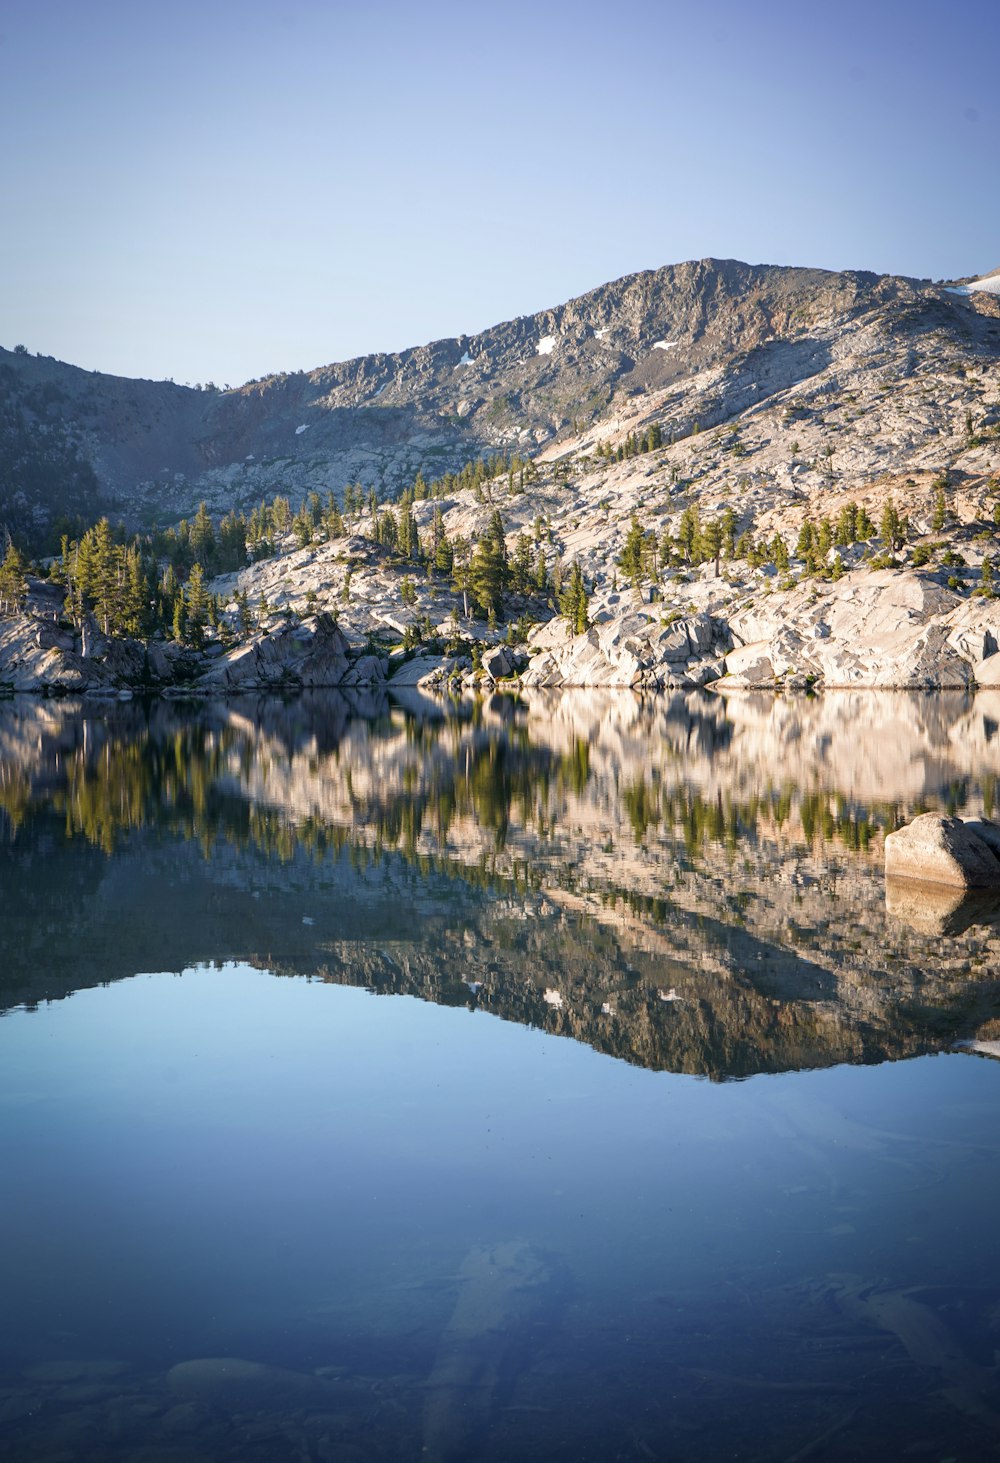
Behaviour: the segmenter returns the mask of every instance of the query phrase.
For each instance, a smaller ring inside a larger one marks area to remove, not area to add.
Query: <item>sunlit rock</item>
[[[1000,888],[1000,825],[983,820],[966,820],[929,813],[918,816],[907,826],[888,835],[885,841],[885,867],[887,879],[907,879],[959,888]]]

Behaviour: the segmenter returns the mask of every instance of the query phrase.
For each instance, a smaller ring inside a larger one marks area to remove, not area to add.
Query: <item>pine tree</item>
[[[501,586],[504,590],[507,585],[509,568],[505,532],[501,514],[497,508],[491,514],[487,534],[492,541],[501,567]]]
[[[420,541],[418,529],[412,510],[412,493],[407,489],[402,496],[400,504],[399,531],[399,550],[406,558],[420,559]]]
[[[331,490],[328,496],[327,508],[322,522],[329,538],[334,539],[342,537],[345,530],[344,521],[335,498]]]
[[[442,573],[447,575],[453,573],[454,563],[454,552],[451,543],[443,530],[434,553],[434,567]]]
[[[120,628],[128,635],[135,637],[142,636],[149,628],[149,596],[147,583],[138,546],[134,545],[125,554],[125,577]]]
[[[292,523],[292,527],[297,545],[301,549],[310,545],[313,539],[314,527],[312,516],[304,505],[295,516]]]
[[[247,638],[253,631],[253,620],[249,605],[247,592],[243,590],[237,592],[235,599],[237,616],[237,624],[240,634]]]
[[[694,505],[683,510],[678,531],[678,541],[688,562],[692,564],[696,563],[697,551],[700,539],[700,526],[698,509]]]
[[[247,560],[247,525],[243,515],[232,511],[224,516],[220,523],[218,543],[217,562],[219,570],[226,573],[237,571],[245,565]]]
[[[838,547],[846,547],[856,542],[859,536],[858,531],[858,505],[852,501],[842,508],[838,520],[835,542]]]
[[[194,560],[206,566],[214,561],[216,544],[213,524],[205,502],[201,501],[190,529],[189,539]]]
[[[559,598],[559,608],[569,623],[573,634],[583,634],[589,626],[588,607],[588,598],[581,568],[578,560],[574,560],[569,576]]]
[[[885,504],[881,520],[879,534],[885,548],[891,553],[902,547],[903,539],[902,524],[891,496]]]
[[[205,629],[208,618],[208,597],[204,582],[204,573],[200,563],[195,563],[192,568],[184,595],[186,613],[184,621],[184,633],[181,638],[185,638],[195,648],[199,650],[204,643]]]
[[[468,580],[469,588],[482,611],[498,620],[503,618],[503,595],[506,577],[506,566],[493,536],[488,533],[478,542],[469,567]]]
[[[705,527],[701,536],[701,545],[703,554],[706,559],[715,559],[715,576],[718,577],[720,572],[720,559],[723,536],[721,523],[714,518]]]
[[[77,580],[83,606],[92,608],[100,626],[105,634],[110,634],[118,604],[119,590],[118,557],[106,516],[85,533],[80,543],[77,558]]]
[[[24,561],[18,549],[9,541],[3,562],[0,566],[0,613],[15,614],[19,612],[25,600],[27,589]]]
[[[397,549],[399,541],[399,528],[395,513],[390,507],[376,516],[374,537],[377,543],[391,550]]]
[[[618,560],[618,565],[630,580],[634,588],[638,588],[641,581],[643,569],[645,535],[636,515],[632,513],[630,526],[621,555]]]
[[[510,572],[511,586],[516,594],[524,595],[530,592],[531,586],[532,565],[531,560],[531,540],[525,533],[519,533],[515,545],[515,550]]]
[[[938,486],[932,522],[932,528],[936,533],[944,529],[946,520],[947,508],[944,486]]]
[[[875,525],[863,505],[858,508],[856,527],[856,541],[867,542],[876,535]]]

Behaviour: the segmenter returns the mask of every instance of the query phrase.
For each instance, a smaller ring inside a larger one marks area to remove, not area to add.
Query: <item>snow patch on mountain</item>
[[[962,296],[968,296],[976,292],[980,292],[1000,296],[1000,271],[987,276],[982,277],[965,285],[946,287],[946,292]]]

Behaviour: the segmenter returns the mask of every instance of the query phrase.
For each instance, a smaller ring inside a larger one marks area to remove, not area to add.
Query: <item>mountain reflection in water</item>
[[[937,909],[882,882],[883,833],[929,807],[992,815],[1000,760],[1000,696],[830,694],[820,699],[681,697],[641,701],[615,692],[504,698],[464,705],[331,694],[188,706],[164,702],[101,707],[17,700],[0,704],[0,879],[7,911],[0,933],[0,1002],[23,1005],[146,969],[180,969],[197,960],[246,960],[279,972],[477,1007],[572,1038],[640,1066],[724,1077],[921,1054],[963,1039],[993,1039],[1000,968],[998,912],[989,900]]]
[[[323,696],[197,705],[0,702],[0,1146],[4,1159],[0,1230],[0,1455],[29,1463],[709,1463],[926,1457],[976,1463],[1000,1444],[1000,1272],[994,1259],[1000,1171],[996,1126],[1000,928],[995,903],[884,886],[883,834],[926,807],[993,813],[1000,713],[995,697],[832,696],[813,701],[590,695],[453,705]]]

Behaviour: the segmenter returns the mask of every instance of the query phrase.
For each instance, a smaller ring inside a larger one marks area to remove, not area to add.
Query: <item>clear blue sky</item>
[[[1000,5],[996,0],[852,0],[821,6],[802,0],[608,0],[346,4],[316,0],[4,0],[0,8],[0,341],[120,374],[231,382],[457,334],[543,307],[634,270],[706,255],[950,278],[1000,267],[1000,108],[997,81]]]

